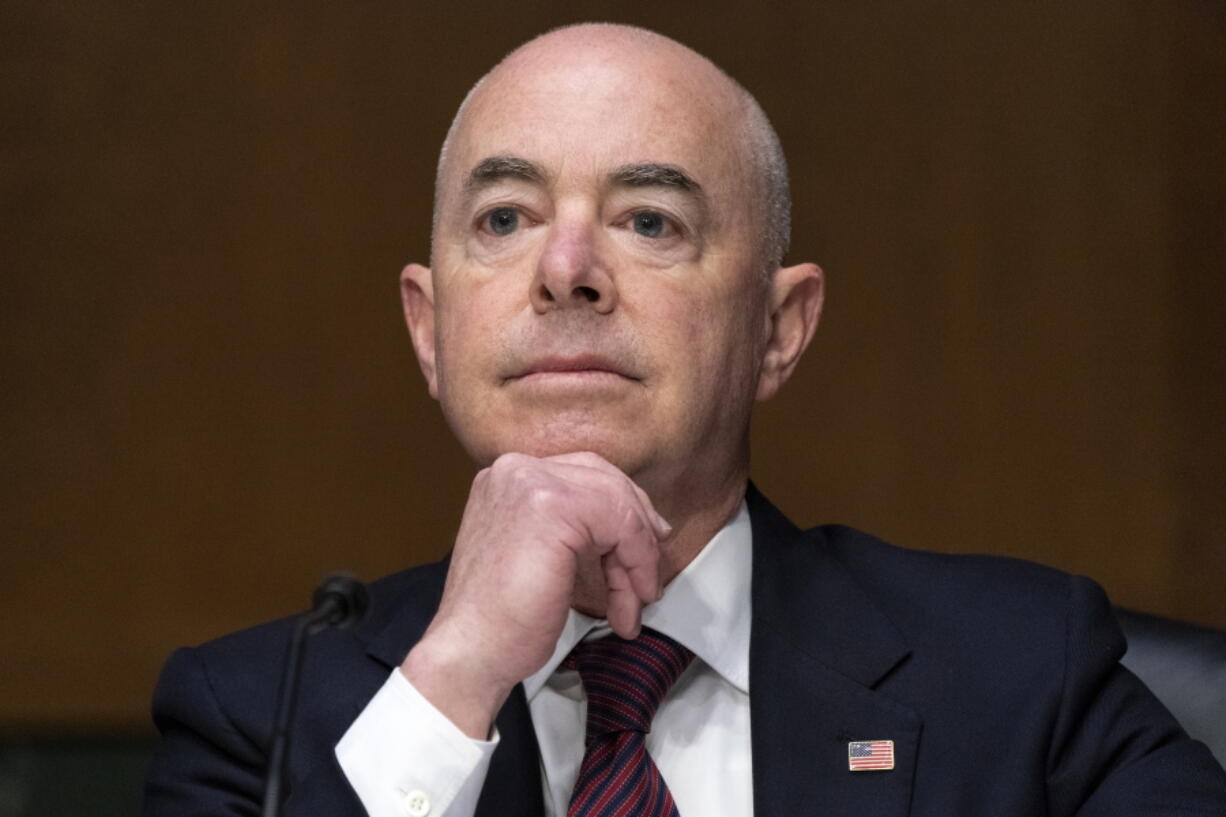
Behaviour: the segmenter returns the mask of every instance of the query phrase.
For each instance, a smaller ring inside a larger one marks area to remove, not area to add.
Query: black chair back
[[[1206,744],[1220,763],[1226,766],[1226,632],[1116,607],[1116,616],[1128,641],[1128,649],[1122,663],[1143,680],[1172,713],[1190,735]]]

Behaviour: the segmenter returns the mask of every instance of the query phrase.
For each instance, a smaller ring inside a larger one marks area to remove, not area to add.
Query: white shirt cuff
[[[417,691],[397,667],[334,748],[340,766],[370,817],[462,817],[474,813],[491,757],[500,739],[496,729],[489,741],[471,740]]]

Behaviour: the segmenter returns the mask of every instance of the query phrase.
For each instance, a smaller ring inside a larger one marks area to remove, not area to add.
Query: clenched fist
[[[660,545],[671,531],[645,494],[626,475],[595,453],[575,453],[545,458],[507,453],[476,475],[461,522],[440,607],[425,635],[407,656],[400,670],[429,701],[471,737],[486,738],[496,713],[515,685],[539,669],[551,655],[580,585],[585,608],[606,615],[614,632],[626,638],[637,636],[643,606],[658,600],[661,594]]]

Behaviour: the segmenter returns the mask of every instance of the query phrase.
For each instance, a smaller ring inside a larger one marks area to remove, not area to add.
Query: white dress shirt
[[[663,598],[643,611],[643,624],[670,636],[694,652],[695,658],[662,702],[646,740],[647,750],[658,766],[683,817],[717,814],[752,815],[749,685],[750,591],[752,539],[748,510],[743,502],[738,513],[667,587]],[[473,813],[498,739],[497,731],[488,742],[470,739],[429,703],[396,668],[336,746],[336,755],[346,776],[371,817],[469,817]],[[581,640],[609,634],[607,623],[571,610],[551,659],[523,683],[540,751],[546,815],[564,817],[583,756],[586,702],[578,672],[559,669],[560,663]]]

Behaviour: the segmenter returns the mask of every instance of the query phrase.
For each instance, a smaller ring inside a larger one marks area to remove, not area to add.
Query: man
[[[800,533],[748,485],[748,425],[753,401],[770,398],[786,381],[816,328],[822,301],[822,272],[812,263],[781,267],[788,231],[788,184],[778,141],[754,99],[707,60],[667,38],[622,26],[579,26],[552,32],[518,49],[482,80],[461,106],[439,159],[431,269],[411,264],[401,278],[407,324],[427,382],[457,436],[483,469],[474,481],[450,560],[375,583],[373,615],[355,632],[327,633],[311,646],[292,761],[288,814],[595,814],[618,808],[644,814],[1226,814],[1226,775],[1117,662],[1123,646],[1100,591],[1089,582],[1009,560],[939,556],[903,551],[841,527]],[[175,654],[159,685],[154,714],[165,737],[150,774],[147,814],[251,814],[259,799],[287,625],[283,621]],[[641,724],[614,728],[599,720],[650,697]],[[651,697],[637,684],[650,663],[672,668]],[[617,698],[602,687],[611,673],[629,679]]]

